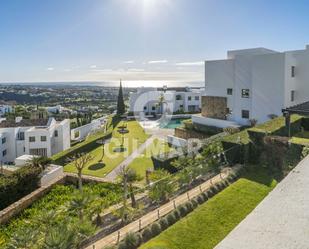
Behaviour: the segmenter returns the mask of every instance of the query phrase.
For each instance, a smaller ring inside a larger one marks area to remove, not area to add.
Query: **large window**
[[[23,132],[19,132],[18,135],[18,139],[21,140],[25,140],[25,133]]]
[[[250,90],[248,89],[242,89],[242,98],[249,98],[250,94]]]
[[[249,110],[242,110],[242,118],[247,119],[249,119]]]
[[[55,130],[54,132],[54,136],[57,137],[58,137],[58,130]]]
[[[295,99],[295,91],[293,89],[291,92],[291,101],[293,102]]]
[[[2,153],[2,155],[3,157],[7,155],[7,150],[3,150]]]
[[[198,101],[199,100],[199,96],[195,96],[195,100]]]
[[[188,96],[188,101],[191,101],[192,97],[190,96]]]
[[[43,142],[47,141],[47,137],[45,136],[41,136],[41,141]]]
[[[182,96],[180,95],[176,95],[176,100],[182,100]]]
[[[6,137],[3,137],[2,140],[2,144],[6,143]]]
[[[227,95],[232,95],[233,93],[233,89],[231,88],[227,88]]]
[[[35,142],[35,137],[34,136],[30,136],[29,138],[29,142]]]

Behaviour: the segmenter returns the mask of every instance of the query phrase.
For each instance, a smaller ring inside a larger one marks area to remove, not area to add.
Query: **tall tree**
[[[120,84],[118,96],[117,107],[117,114],[120,115],[124,114],[125,112],[125,105],[123,97],[122,83],[120,79]]]

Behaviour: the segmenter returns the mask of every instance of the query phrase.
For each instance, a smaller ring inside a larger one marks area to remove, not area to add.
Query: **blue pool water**
[[[160,128],[169,129],[174,129],[182,125],[182,121],[184,120],[188,120],[186,119],[174,119],[170,120],[168,123],[164,123],[160,124]]]

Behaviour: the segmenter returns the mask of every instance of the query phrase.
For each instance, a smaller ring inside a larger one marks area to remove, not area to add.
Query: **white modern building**
[[[104,116],[97,119],[92,120],[91,123],[81,126],[71,130],[71,140],[77,140],[79,141],[85,139],[88,135],[101,129],[105,126],[108,117],[106,116]]]
[[[201,89],[195,89],[185,88],[177,90],[158,90],[157,88],[145,87],[137,88],[137,92],[130,93],[129,106],[129,112],[133,112],[135,115],[139,115],[142,113],[145,115],[152,115],[159,114],[165,111],[171,113],[179,111],[180,112],[199,112],[201,107],[201,96],[202,94]]]
[[[0,105],[0,117],[3,117],[6,113],[10,113],[13,112],[13,107],[9,105]]]
[[[255,119],[259,123],[266,122],[271,116],[278,115],[282,115],[282,109],[291,106],[304,102],[309,100],[309,45],[305,49],[292,51],[279,52],[264,48],[258,48],[228,51],[227,54],[227,59],[208,61],[205,62],[205,96],[202,97],[202,114],[193,116],[193,122],[208,125],[222,127],[238,125],[245,125],[249,124],[249,120]]]
[[[5,163],[12,163],[18,157],[25,155],[36,155],[49,157],[57,153],[70,148],[70,121],[67,119],[58,122],[54,118],[29,120],[18,118],[14,121],[9,121],[5,120],[0,123],[0,162]]]

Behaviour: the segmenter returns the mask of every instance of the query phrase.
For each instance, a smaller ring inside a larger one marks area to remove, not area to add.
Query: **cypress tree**
[[[123,96],[122,83],[120,79],[120,84],[118,96],[117,107],[117,114],[120,115],[124,114],[125,112],[125,106]]]

